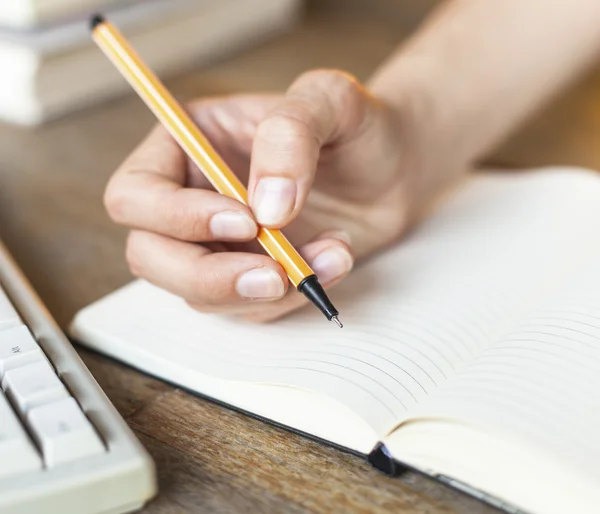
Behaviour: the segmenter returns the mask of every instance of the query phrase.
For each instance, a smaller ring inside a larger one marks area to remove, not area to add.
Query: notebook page
[[[487,437],[487,447],[495,448],[508,442],[504,457],[520,468],[518,473],[512,471],[508,474],[514,481],[523,476],[539,481],[542,474],[539,468],[542,462],[547,462],[548,475],[561,476],[550,484],[540,482],[532,495],[546,496],[549,485],[564,499],[576,494],[564,484],[571,482],[570,487],[587,485],[596,491],[596,502],[600,499],[600,358],[600,244],[597,235],[600,231],[600,218],[596,215],[589,227],[575,230],[581,238],[589,238],[588,251],[581,251],[581,264],[568,281],[556,287],[554,291],[518,319],[513,326],[500,336],[472,362],[459,371],[417,407],[409,419],[418,421],[410,429],[416,433],[419,429],[419,421],[425,419],[450,420],[476,428]],[[434,457],[413,442],[413,447],[420,456],[415,459],[422,465],[437,466],[446,458],[450,469],[457,467],[439,446]],[[412,450],[407,450],[408,439],[401,443],[403,426],[391,435],[391,447],[410,462]],[[479,472],[479,480],[497,471],[493,456],[484,450],[476,457],[486,464]],[[474,455],[470,442],[461,449],[461,460],[470,462]],[[497,477],[488,481],[492,487],[502,487]],[[596,512],[598,508],[587,503],[585,512]],[[445,448],[458,442],[445,439]],[[511,487],[510,480],[503,476],[504,486]]]
[[[341,330],[327,323],[312,306],[279,322],[259,326],[227,318],[196,313],[177,298],[139,281],[80,312],[73,326],[86,328],[87,343],[102,351],[102,338],[120,342],[112,356],[126,361],[132,350],[162,357],[178,364],[183,373],[201,373],[221,379],[292,386],[323,393],[347,406],[383,436],[429,394],[473,360],[501,332],[545,292],[549,276],[558,280],[578,264],[576,256],[587,243],[574,236],[572,227],[588,222],[587,213],[573,208],[584,202],[569,200],[581,191],[600,190],[600,181],[589,173],[554,170],[542,173],[485,175],[472,178],[448,197],[432,217],[401,244],[362,265],[331,294],[346,326]],[[160,369],[146,370],[160,377]]]

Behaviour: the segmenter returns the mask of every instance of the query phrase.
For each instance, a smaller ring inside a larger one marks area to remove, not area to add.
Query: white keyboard
[[[137,510],[156,493],[155,469],[150,458],[106,397],[72,347],[50,316],[0,243],[0,514],[56,514],[119,513]]]

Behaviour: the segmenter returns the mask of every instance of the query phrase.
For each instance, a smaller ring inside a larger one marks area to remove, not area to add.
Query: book
[[[117,3],[124,3],[124,0],[7,0],[0,1],[0,26],[13,27],[23,29],[27,29],[44,24],[48,24],[55,21],[84,14],[98,9],[102,9]],[[132,3],[133,0],[125,0],[127,2]]]
[[[525,172],[490,172],[473,174],[435,202],[422,224],[402,241],[358,266],[346,280],[331,290],[331,296],[344,319],[344,329],[333,327],[311,306],[279,321],[262,325],[193,311],[183,300],[139,279],[83,309],[75,317],[69,331],[76,341],[145,372],[244,411],[365,456],[380,469],[390,472],[408,467],[437,478],[511,512],[552,513],[593,513],[600,504],[600,223],[600,175],[580,169],[552,168]]]
[[[212,62],[227,55],[289,30],[299,19],[302,0],[163,0],[145,0],[116,6],[106,11],[107,17],[126,33],[129,40],[149,66],[163,78]],[[24,125],[35,125],[89,105],[93,105],[130,90],[128,85],[90,39],[89,15],[31,31],[0,29],[0,66],[3,78],[0,88],[0,120]]]

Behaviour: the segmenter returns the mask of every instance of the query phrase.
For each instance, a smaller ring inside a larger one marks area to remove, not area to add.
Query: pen
[[[247,205],[247,192],[244,186],[219,155],[201,131],[153,72],[144,63],[117,28],[100,15],[94,15],[91,20],[92,38],[164,126],[219,193],[231,197]],[[316,275],[280,230],[259,227],[257,239],[266,252],[283,267],[291,283],[313,303],[330,321],[334,321],[340,328],[343,326],[339,319],[339,314],[327,296]]]

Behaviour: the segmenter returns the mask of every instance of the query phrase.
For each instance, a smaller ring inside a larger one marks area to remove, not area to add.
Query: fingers
[[[343,280],[349,273],[353,266],[353,257],[346,242],[336,238],[340,234],[330,234],[334,237],[324,234],[322,239],[308,244],[300,251],[318,276],[321,284],[328,289]],[[263,305],[245,305],[246,310],[237,313],[249,321],[260,322],[268,322],[282,317],[307,305],[309,301],[295,289],[291,288],[287,295],[280,300]]]
[[[350,249],[348,236],[341,232],[326,232],[316,240],[307,244],[300,249],[300,253],[310,266],[318,277],[321,284],[325,287],[331,287],[348,275],[352,268],[354,263],[354,258]]]
[[[257,128],[253,144],[249,188],[249,200],[258,224],[276,229],[285,226],[295,218],[304,204],[314,178],[321,148],[325,145],[346,137],[356,131],[360,125],[365,107],[365,94],[359,83],[349,75],[338,71],[320,70],[306,73],[294,82],[284,97]]]
[[[132,230],[127,245],[127,259],[132,273],[183,298],[195,308],[203,312],[225,313],[240,316],[250,320],[262,322],[278,318],[309,303],[305,297],[292,287],[288,288],[288,281],[281,266],[265,255],[230,252],[213,253],[205,247],[175,240],[156,234]],[[353,257],[344,236],[338,233],[329,233],[303,247],[300,251],[319,276],[321,283],[326,287],[331,287],[347,276],[353,266]]]
[[[304,246],[300,251],[304,257],[319,277],[320,281],[326,288],[334,286],[348,275],[353,265],[353,257],[348,244],[347,236],[338,232],[330,232],[322,235],[319,239]],[[308,300],[294,288],[290,287],[286,295],[280,299],[268,302],[245,302],[232,305],[217,305],[207,306],[190,302],[191,306],[203,312],[214,312],[232,314],[254,322],[265,322],[280,318],[308,304]]]
[[[265,301],[279,299],[285,295],[288,285],[288,280],[281,266],[269,257],[265,255],[231,252],[213,253],[201,246],[179,241],[148,232],[133,231],[129,237],[127,245],[127,259],[131,270],[135,275],[143,278],[211,312],[216,306],[226,306],[230,308],[245,301],[256,300]]]
[[[112,177],[105,193],[106,207],[113,221],[132,228],[156,232],[178,239],[197,242],[217,241],[249,241],[257,235],[257,225],[249,208],[235,200],[211,191],[184,187],[187,161],[182,151],[163,129],[158,128],[142,143]]]

